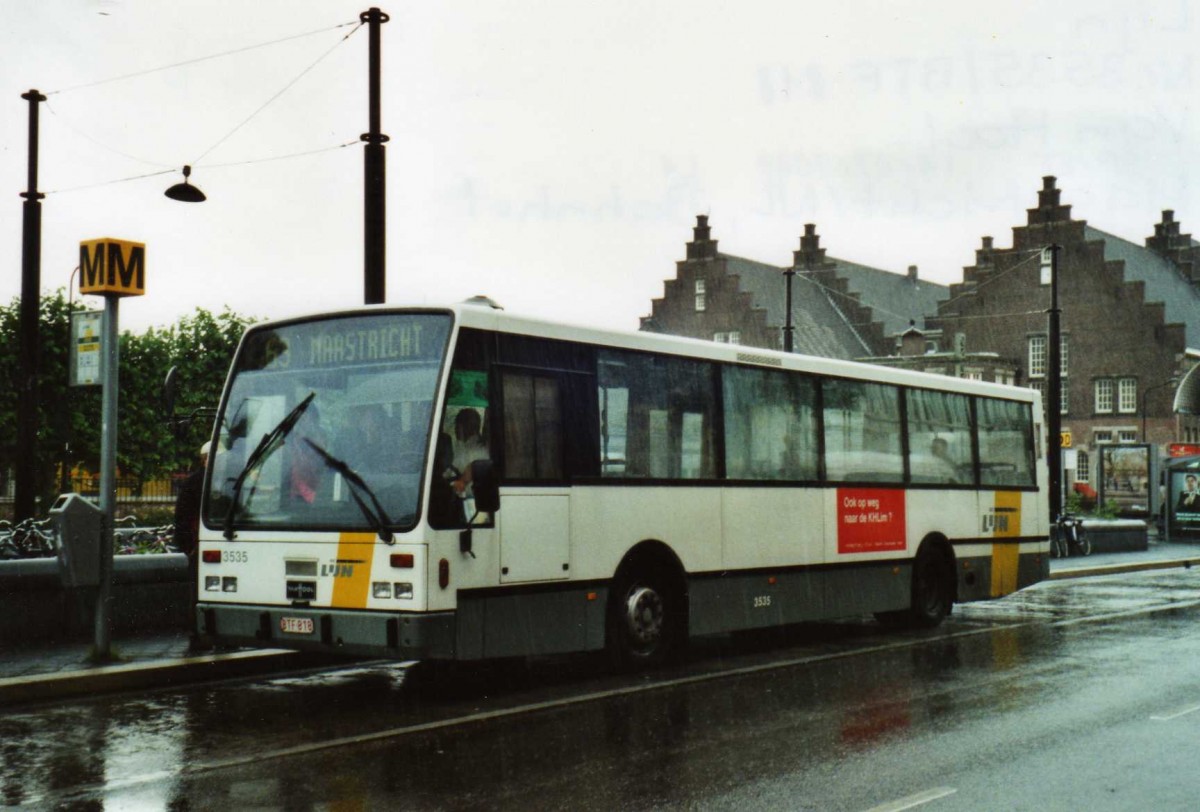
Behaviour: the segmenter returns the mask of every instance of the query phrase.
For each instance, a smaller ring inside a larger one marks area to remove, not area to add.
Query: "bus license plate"
[[[280,621],[280,628],[283,633],[298,634],[312,634],[314,630],[314,624],[312,619],[308,618],[297,618],[283,617]]]

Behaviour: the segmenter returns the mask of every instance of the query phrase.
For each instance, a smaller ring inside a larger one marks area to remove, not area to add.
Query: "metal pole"
[[[67,386],[64,395],[63,409],[66,416],[63,422],[63,443],[60,474],[60,493],[69,493],[72,489],[72,485],[69,467],[70,463],[72,432],[70,409],[72,386]],[[68,358],[74,352],[73,313],[73,295],[76,273],[80,270],[80,266],[76,266],[69,278],[68,288],[67,329],[67,336]]]
[[[381,77],[380,26],[391,18],[376,7],[360,14],[360,21],[367,24],[369,29],[369,132],[360,137],[366,144],[364,152],[364,303],[379,304],[385,301],[386,272],[385,259],[386,227],[386,187],[385,144],[390,138],[380,132],[381,124],[380,101]]]
[[[119,347],[118,327],[119,296],[108,295],[101,326],[103,356],[102,365],[102,427],[100,465],[100,496],[101,524],[99,583],[95,611],[94,659],[109,660],[111,643],[111,596],[113,561],[113,533],[116,495],[115,478],[117,442]]]
[[[1058,254],[1061,246],[1054,244],[1050,246],[1051,256],[1051,307],[1049,312],[1048,359],[1048,385],[1046,410],[1048,433],[1048,452],[1051,521],[1056,522],[1062,511],[1061,389],[1061,332],[1058,281]]]
[[[794,349],[793,299],[793,279],[795,275],[795,267],[787,268],[784,272],[786,282],[786,311],[784,333],[784,351],[791,353]]]
[[[21,96],[29,102],[27,191],[21,193],[23,199],[22,280],[19,314],[19,381],[14,506],[14,518],[18,521],[35,516],[36,511],[36,480],[38,409],[37,365],[40,298],[41,199],[45,196],[37,191],[39,127],[39,103],[47,98],[32,88]]]

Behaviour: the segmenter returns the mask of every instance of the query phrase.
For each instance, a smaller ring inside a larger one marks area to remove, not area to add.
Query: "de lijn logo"
[[[112,296],[139,296],[145,293],[145,243],[105,237],[80,242],[80,293]]]

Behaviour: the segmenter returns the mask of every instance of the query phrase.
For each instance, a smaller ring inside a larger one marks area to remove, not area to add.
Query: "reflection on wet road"
[[[1091,796],[1094,808],[1125,808],[1136,797],[1140,808],[1170,808],[1175,792],[1196,791],[1184,773],[1167,782],[1137,763],[1128,768],[1151,786],[1103,794],[1113,758],[1151,749],[1157,765],[1170,769],[1199,724],[1200,646],[1191,631],[1200,611],[1197,575],[1179,570],[1047,583],[999,601],[957,607],[952,620],[934,632],[890,633],[865,619],[698,642],[684,664],[641,677],[605,674],[597,657],[576,657],[445,671],[374,662],[330,672],[11,711],[0,716],[0,804],[63,809],[583,808],[588,809],[671,807],[865,810],[902,800],[932,809],[1052,808],[1047,792],[1070,792],[1070,807]],[[1087,760],[1084,747],[1106,746],[1105,759]]]

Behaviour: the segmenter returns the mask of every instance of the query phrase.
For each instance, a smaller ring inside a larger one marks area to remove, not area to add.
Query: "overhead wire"
[[[356,26],[330,48],[323,53],[313,62],[229,132],[210,147],[196,159],[192,161],[191,165],[196,166],[206,156],[231,137],[251,120],[286,92],[362,27],[364,23],[360,22]]]
[[[902,319],[912,318],[912,314],[903,314],[875,305],[867,305],[859,298],[852,294],[840,291],[818,281],[804,271],[812,269],[797,268],[799,277],[829,294],[851,300],[857,304],[869,307],[874,311]],[[1040,256],[1044,248],[1030,249],[1031,256],[1023,259],[1017,263],[976,286],[970,291],[939,303],[939,311],[948,305],[973,294],[980,289],[1004,277],[1022,267],[1033,258]],[[951,318],[962,319],[983,318],[983,316],[962,316],[939,313],[928,317],[935,319]],[[1006,316],[1029,315],[1046,312],[1043,310],[1020,313],[1002,314]]]
[[[299,34],[292,35],[274,40],[179,62],[95,81],[71,86],[48,92],[44,95],[49,96],[121,81],[215,59],[221,58],[302,38],[353,25],[362,26],[361,21],[350,21],[333,26]]]
[[[88,83],[72,86],[47,93],[48,96],[124,80],[237,54],[350,26],[354,27],[249,115],[202,153],[191,165],[209,168],[222,168],[289,159],[347,147],[359,142],[353,141],[301,152],[218,164],[200,164],[201,160],[226,141],[285,93],[362,27],[363,21],[352,21],[334,26],[180,62]],[[163,167],[161,171],[53,190],[44,194],[56,194],[83,190],[157,176],[178,171],[177,165],[146,160],[102,142],[75,125],[53,108],[47,99],[46,108],[77,135],[108,151],[130,160],[150,166]]]

